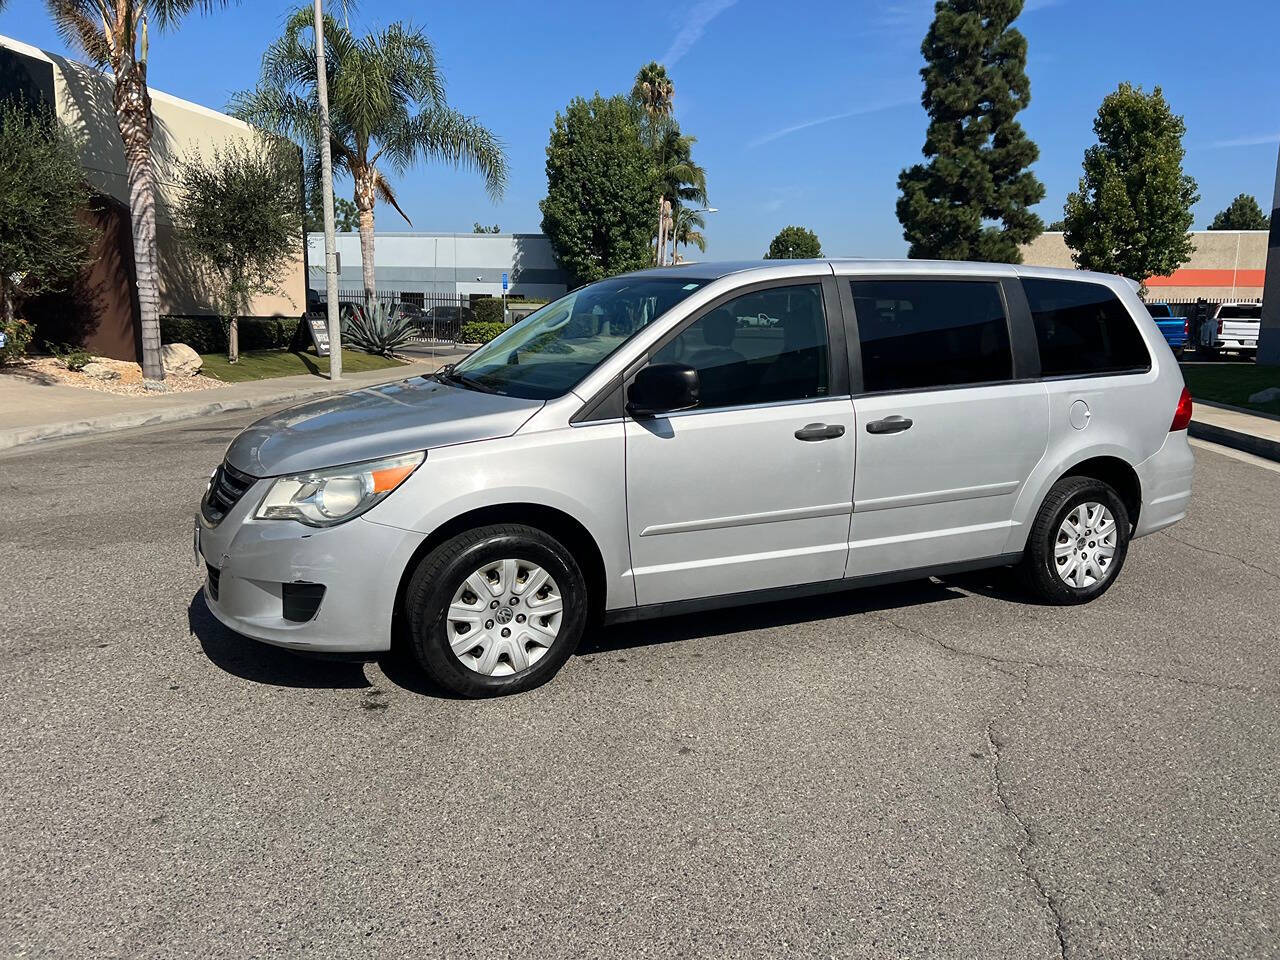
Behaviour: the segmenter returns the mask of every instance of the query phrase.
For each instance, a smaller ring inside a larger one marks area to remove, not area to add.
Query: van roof
[[[1021,276],[1047,277],[1076,280],[1096,280],[1115,281],[1115,276],[1067,268],[978,262],[899,259],[823,258],[803,260],[755,260],[694,262],[648,269],[642,272],[649,276],[694,277],[708,281],[736,274],[760,273],[762,278],[796,266],[833,267],[839,273],[885,273],[922,276],[936,275]],[[1119,277],[1135,287],[1134,281]]]

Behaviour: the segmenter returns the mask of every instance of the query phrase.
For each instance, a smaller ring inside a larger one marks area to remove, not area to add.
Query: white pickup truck
[[[1202,324],[1200,331],[1200,341],[1202,348],[1210,352],[1227,351],[1256,351],[1259,335],[1262,307],[1260,303],[1225,303],[1217,306],[1208,320]]]

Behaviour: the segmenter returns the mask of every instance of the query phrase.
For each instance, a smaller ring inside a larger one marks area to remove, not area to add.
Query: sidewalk
[[[352,390],[433,372],[445,363],[459,359],[468,351],[440,349],[436,356],[397,367],[348,375],[336,384],[315,375],[283,377],[232,384],[189,393],[142,396],[122,396],[57,384],[47,384],[10,374],[0,375],[0,450],[52,440],[167,423],[239,410],[246,410]]]
[[[1280,461],[1280,418],[1239,408],[1196,400],[1193,409],[1193,417],[1189,430],[1189,436],[1247,452],[1274,461]]]

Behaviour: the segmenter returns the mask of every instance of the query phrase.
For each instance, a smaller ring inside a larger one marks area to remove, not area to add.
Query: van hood
[[[422,377],[418,377],[306,402],[262,418],[237,435],[227,450],[226,461],[235,469],[254,477],[270,477],[371,460],[448,445],[511,436],[543,405],[541,401],[489,394]]]

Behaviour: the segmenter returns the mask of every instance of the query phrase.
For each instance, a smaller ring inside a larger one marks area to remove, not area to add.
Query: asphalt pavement
[[[236,430],[259,414],[240,414],[0,454],[0,954],[22,957],[973,957],[1280,957],[1280,471],[1199,446],[1192,516],[1169,532],[1135,542],[1118,584],[1096,604],[1071,610],[1035,606],[990,574],[612,628],[593,635],[553,682],[530,694],[481,703],[438,698],[409,669],[305,660],[230,634],[205,609],[191,549],[191,516],[209,473]]]

